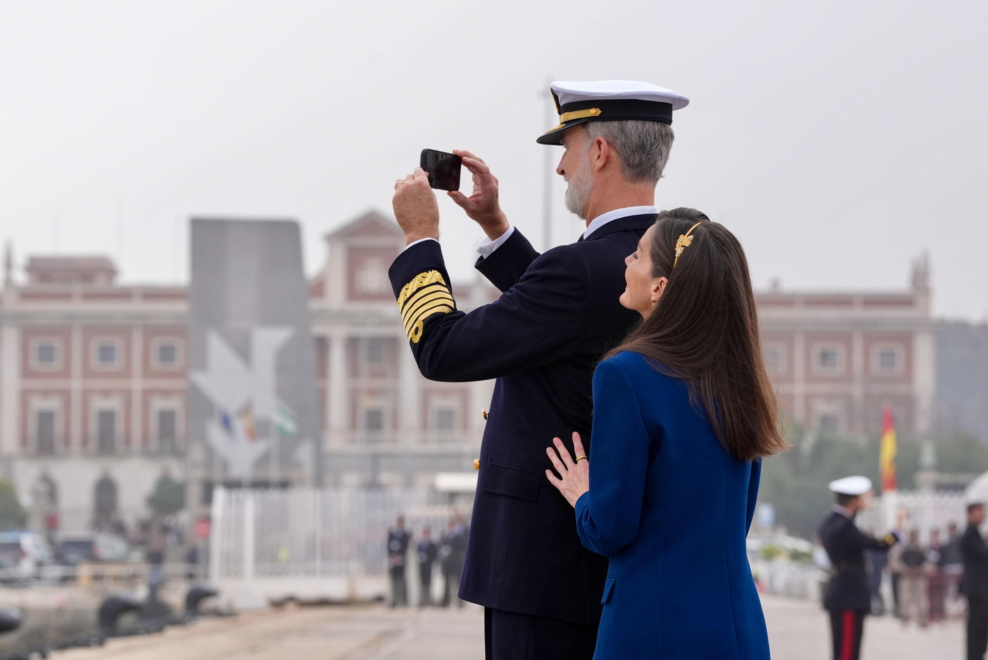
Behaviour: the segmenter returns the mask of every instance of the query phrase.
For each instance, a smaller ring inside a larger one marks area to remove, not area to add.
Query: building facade
[[[112,527],[120,521],[129,526],[147,514],[146,499],[163,473],[183,480],[190,452],[202,451],[202,443],[186,436],[186,340],[188,304],[186,287],[118,285],[115,265],[105,257],[31,257],[21,278],[15,278],[12,255],[8,252],[0,308],[0,472],[14,483],[23,502],[43,509],[50,526],[65,530]],[[471,472],[483,432],[483,409],[489,405],[492,383],[435,383],[422,378],[411,356],[387,277],[387,268],[404,246],[404,237],[391,220],[370,212],[325,237],[328,258],[309,288],[312,330],[315,343],[326,485],[433,488],[437,474]],[[461,310],[496,299],[497,289],[479,280],[453,286]]]
[[[877,435],[881,432],[883,406],[891,406],[899,435],[918,436],[931,431],[936,383],[936,328],[931,312],[931,296],[928,261],[924,256],[913,264],[910,289],[897,292],[788,292],[776,287],[756,295],[764,359],[781,404],[791,420],[808,429],[841,436]]]
[[[189,300],[184,286],[119,286],[114,263],[103,257],[31,257],[18,278],[8,251],[0,307],[0,469],[34,509],[42,508],[50,525],[64,530],[111,526],[120,519],[129,525],[147,514],[145,500],[162,474],[182,479],[204,444],[186,436],[186,337]],[[386,270],[404,247],[404,237],[391,219],[371,211],[324,237],[327,257],[309,287],[326,486],[429,488],[470,480],[440,477],[469,475],[478,452],[493,383],[438,383],[422,378],[408,349]],[[783,406],[793,420],[811,429],[843,435],[878,433],[883,405],[892,405],[900,431],[922,433],[930,428],[935,382],[935,348],[927,264],[918,261],[909,290],[889,293],[805,293],[770,290],[757,295],[765,360]],[[453,284],[459,309],[469,310],[496,300],[499,291],[478,276],[473,282]]]

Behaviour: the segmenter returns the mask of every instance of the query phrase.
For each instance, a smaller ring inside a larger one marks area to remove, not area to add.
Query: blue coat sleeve
[[[488,257],[478,259],[475,266],[489,281],[501,291],[505,292],[518,283],[529,267],[539,255],[516,226],[511,236]]]
[[[746,514],[746,533],[750,531],[757,502],[757,498],[760,481],[760,475],[763,462],[759,459],[752,461],[748,487],[747,505]]]
[[[577,529],[584,546],[595,553],[613,557],[638,537],[649,459],[649,436],[642,420],[636,392],[624,370],[613,360],[605,360],[596,369],[593,380],[594,413],[590,457],[590,490],[578,499],[576,506]]]
[[[457,309],[438,241],[426,241],[406,249],[392,264],[389,273],[411,348],[421,373],[427,378],[438,381],[470,381],[490,379],[537,367],[570,356],[581,348],[580,336],[585,330],[593,293],[589,272],[580,254],[570,246],[558,247],[536,258],[518,281],[496,301],[467,313]]]

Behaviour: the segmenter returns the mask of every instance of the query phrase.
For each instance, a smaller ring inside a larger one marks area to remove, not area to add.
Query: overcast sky
[[[512,221],[540,248],[545,149],[535,138],[553,124],[540,95],[548,75],[560,79],[640,79],[675,89],[693,101],[675,116],[676,145],[657,193],[658,207],[694,206],[733,229],[747,250],[756,286],[765,288],[774,277],[789,289],[904,289],[908,284],[911,259],[929,250],[937,315],[988,319],[988,241],[983,180],[988,170],[988,2],[763,2],[750,9],[737,2],[350,2],[150,2],[52,2],[1,0],[0,16],[0,235],[13,242],[16,257],[45,253],[106,253],[116,259],[126,282],[188,281],[187,221],[191,214],[296,218],[304,225],[306,272],[313,275],[323,262],[322,235],[369,208],[389,209],[393,182],[416,166],[421,148],[468,148],[487,160],[502,183],[502,205]],[[454,278],[470,278],[480,231],[445,197],[441,203],[444,251]],[[564,184],[554,183],[553,243],[574,241],[583,227],[562,205]]]

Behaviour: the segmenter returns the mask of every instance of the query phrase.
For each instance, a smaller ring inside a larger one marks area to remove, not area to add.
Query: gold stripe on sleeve
[[[398,296],[397,302],[400,309],[402,308],[406,300],[412,294],[419,289],[428,285],[438,282],[445,286],[447,286],[440,272],[435,270],[432,270],[421,273],[405,284]]]
[[[418,311],[415,315],[405,326],[406,333],[411,340],[413,328],[428,318],[438,313],[448,314],[454,311],[453,306],[444,301],[437,301],[427,305]]]
[[[455,304],[454,300],[450,294],[444,288],[431,287],[422,291],[421,295],[417,294],[407,302],[402,313],[402,323],[406,325],[411,316],[426,303],[440,299],[447,301],[451,304]]]
[[[433,314],[432,310],[445,308],[445,313],[453,312],[453,305],[445,301],[435,301],[424,306],[413,315],[404,325],[407,334],[413,325],[420,320],[424,321],[429,316]]]

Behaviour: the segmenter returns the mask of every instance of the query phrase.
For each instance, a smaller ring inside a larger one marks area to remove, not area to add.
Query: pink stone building
[[[129,525],[146,513],[145,499],[162,473],[184,480],[202,456],[186,434],[186,329],[188,310],[185,286],[118,285],[116,268],[106,257],[32,256],[19,274],[8,252],[0,308],[0,472],[14,482],[23,499],[35,502],[60,529],[78,529],[122,519]],[[378,485],[433,488],[438,473],[471,473],[485,424],[481,411],[489,406],[492,383],[436,383],[422,378],[411,356],[387,276],[387,268],[404,246],[404,238],[391,219],[372,211],[325,236],[326,258],[309,285],[311,320],[315,344],[326,484],[332,486]],[[910,289],[898,292],[803,293],[774,290],[758,294],[765,357],[781,401],[793,419],[813,429],[842,434],[876,433],[882,404],[892,404],[901,432],[923,432],[929,428],[936,373],[927,264],[918,262]],[[480,277],[453,286],[459,308],[467,310],[495,300],[499,292]]]
[[[912,282],[909,290],[886,292],[793,292],[774,289],[757,294],[757,301],[764,358],[782,405],[792,420],[812,430],[841,435],[874,435],[881,432],[882,406],[891,405],[899,434],[921,435],[931,430],[936,383],[935,324],[932,317],[928,264],[925,257],[913,264]]]

